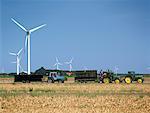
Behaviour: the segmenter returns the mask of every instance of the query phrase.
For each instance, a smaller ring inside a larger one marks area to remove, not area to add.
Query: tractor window
[[[52,76],[56,77],[56,73],[52,73],[55,75]]]

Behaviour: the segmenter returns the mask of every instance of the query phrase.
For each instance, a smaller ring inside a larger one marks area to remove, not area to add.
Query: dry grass
[[[122,84],[116,85],[118,84],[107,84],[109,85],[103,84],[45,84],[37,83],[35,84],[0,84],[0,112],[3,113],[149,113],[150,111],[150,85],[148,84],[129,84],[131,85]]]

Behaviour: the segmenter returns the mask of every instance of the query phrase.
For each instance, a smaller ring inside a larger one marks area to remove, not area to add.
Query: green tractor
[[[124,82],[128,84],[133,83],[131,82],[136,81],[138,83],[143,83],[144,79],[143,75],[141,74],[135,74],[135,72],[133,71],[129,71],[128,74],[116,74],[109,70],[107,71],[103,71],[103,72],[99,74],[99,80],[103,83],[107,83],[105,84],[110,83],[112,83],[113,82],[117,84],[122,83],[120,82]]]
[[[131,82],[136,81],[138,83],[143,83],[144,79],[143,75],[141,74],[135,74],[135,72],[133,71],[129,71],[128,74],[115,74],[111,75],[113,76],[113,81],[116,83],[124,82],[128,84],[133,83]]]
[[[99,75],[99,82],[106,83],[107,84],[112,82],[113,80],[113,76],[111,75],[113,75],[112,71],[108,70],[109,71],[102,71],[104,72],[101,71]]]

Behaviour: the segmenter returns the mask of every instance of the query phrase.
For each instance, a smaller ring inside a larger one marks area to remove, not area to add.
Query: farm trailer
[[[15,77],[14,82],[21,82],[25,83],[36,82],[42,82],[43,80],[44,75],[45,77],[46,71],[42,66],[41,68],[37,70],[33,73],[32,73],[29,75],[28,75],[25,73],[21,73],[18,75],[15,74],[14,77]]]
[[[83,70],[79,70],[81,71],[73,71],[73,72],[75,76],[75,82],[82,82],[80,83],[86,82],[84,83],[94,81],[95,83],[98,79],[97,74],[97,70],[85,70],[87,71]]]
[[[14,78],[14,82],[21,82],[25,83],[36,82],[42,82],[43,76],[44,75],[14,75],[15,79]]]

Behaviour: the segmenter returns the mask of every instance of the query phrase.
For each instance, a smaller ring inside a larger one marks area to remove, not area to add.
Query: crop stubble
[[[109,85],[103,84],[47,84],[37,83],[35,84],[0,84],[0,112],[3,113],[149,113],[150,111],[150,88],[149,84],[132,84],[128,85],[124,84],[107,84]]]

